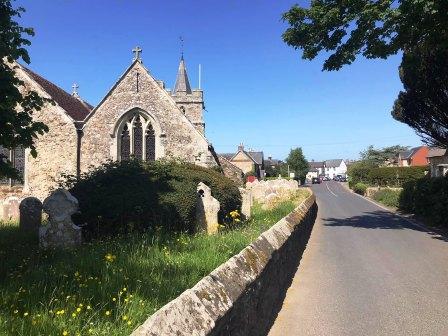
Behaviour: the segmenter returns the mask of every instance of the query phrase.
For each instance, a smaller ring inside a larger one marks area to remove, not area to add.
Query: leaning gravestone
[[[211,190],[208,186],[201,182],[197,185],[197,193],[196,216],[196,226],[199,231],[205,231],[209,234],[215,234],[218,230],[218,213],[220,209],[220,205],[219,201],[214,198],[211,194]]]
[[[19,222],[19,226],[21,230],[26,231],[33,233],[38,234],[41,224],[42,220],[42,202],[38,198],[34,197],[28,197],[23,199],[19,206],[20,214]]]
[[[78,211],[78,200],[67,191],[62,189],[58,189],[49,196],[43,201],[43,209],[48,215],[48,225],[42,226],[39,230],[39,243],[42,248],[55,247],[60,247],[64,248],[68,247],[72,247],[80,244],[82,240],[81,232],[81,228],[75,225],[72,221],[71,216]]]

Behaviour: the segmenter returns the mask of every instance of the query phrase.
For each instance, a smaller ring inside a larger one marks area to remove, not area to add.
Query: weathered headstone
[[[220,205],[219,201],[214,198],[211,194],[211,190],[208,186],[201,182],[198,184],[197,191],[196,218],[196,223],[197,229],[205,231],[209,234],[215,234],[218,230],[218,213],[220,209]]]
[[[81,228],[75,225],[72,221],[71,216],[78,211],[78,200],[67,191],[62,189],[58,189],[49,196],[43,201],[43,209],[48,215],[48,225],[42,226],[39,230],[39,240],[40,246],[44,248],[51,247],[72,247],[80,244],[82,240],[81,232]]]
[[[246,220],[247,219],[251,217],[251,210],[253,203],[252,191],[244,188],[239,188],[240,193],[242,198],[242,202],[241,211]]]
[[[14,220],[18,220],[19,218],[19,207],[20,201],[18,197],[14,196],[9,196],[2,201],[1,206],[2,213],[1,214],[1,219],[5,221]]]
[[[20,213],[19,226],[21,230],[31,232],[37,235],[42,221],[42,202],[38,198],[34,197],[28,197],[23,199],[19,206]]]

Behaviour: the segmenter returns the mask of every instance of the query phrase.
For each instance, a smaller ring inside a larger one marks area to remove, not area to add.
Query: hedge
[[[75,223],[83,227],[83,231],[86,237],[94,237],[111,234],[124,233],[135,230],[144,230],[150,228],[162,228],[171,231],[193,232],[195,223],[196,189],[199,182],[203,182],[211,188],[213,196],[220,202],[221,208],[219,214],[220,223],[230,211],[241,208],[241,198],[238,188],[234,182],[215,170],[201,167],[187,163],[165,162],[142,163],[135,160],[122,162],[109,162],[85,174],[78,180],[68,177],[64,184],[79,201],[80,211],[74,218]]]
[[[357,182],[353,187],[353,191],[356,193],[361,195],[365,195],[367,189],[367,185],[361,182]]]
[[[433,225],[448,228],[448,177],[442,177],[432,178],[427,177],[408,182],[403,185],[403,190],[400,196],[400,208],[405,211],[414,213],[425,218]]]
[[[400,187],[410,181],[414,181],[425,176],[428,169],[426,166],[422,167],[372,167],[361,166],[357,167],[353,167],[349,173],[350,179],[350,186],[354,185],[359,182],[361,182],[373,186],[379,186]]]

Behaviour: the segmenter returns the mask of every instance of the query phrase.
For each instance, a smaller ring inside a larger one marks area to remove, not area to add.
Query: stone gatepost
[[[37,235],[42,221],[42,202],[38,198],[34,197],[28,197],[23,199],[19,206],[20,213],[19,226],[21,230],[30,232]]]
[[[242,213],[245,219],[249,219],[251,216],[251,209],[253,205],[253,202],[252,191],[244,188],[239,188],[239,189],[242,199],[241,213]]]
[[[219,201],[214,198],[211,194],[211,190],[208,186],[201,182],[197,185],[197,193],[196,216],[196,226],[197,230],[201,231],[205,231],[209,234],[215,234],[218,230],[218,213],[220,209],[220,205]]]
[[[78,200],[67,191],[62,189],[58,189],[49,196],[43,201],[43,209],[48,215],[49,223],[39,229],[39,243],[42,248],[55,247],[63,247],[61,248],[72,247],[78,245],[82,242],[81,229],[73,223],[71,217],[78,209]]]

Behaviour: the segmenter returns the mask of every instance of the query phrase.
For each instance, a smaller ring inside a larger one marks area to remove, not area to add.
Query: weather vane
[[[182,36],[180,36],[179,39],[180,39],[181,51],[181,56],[183,60],[184,52],[184,40]]]

